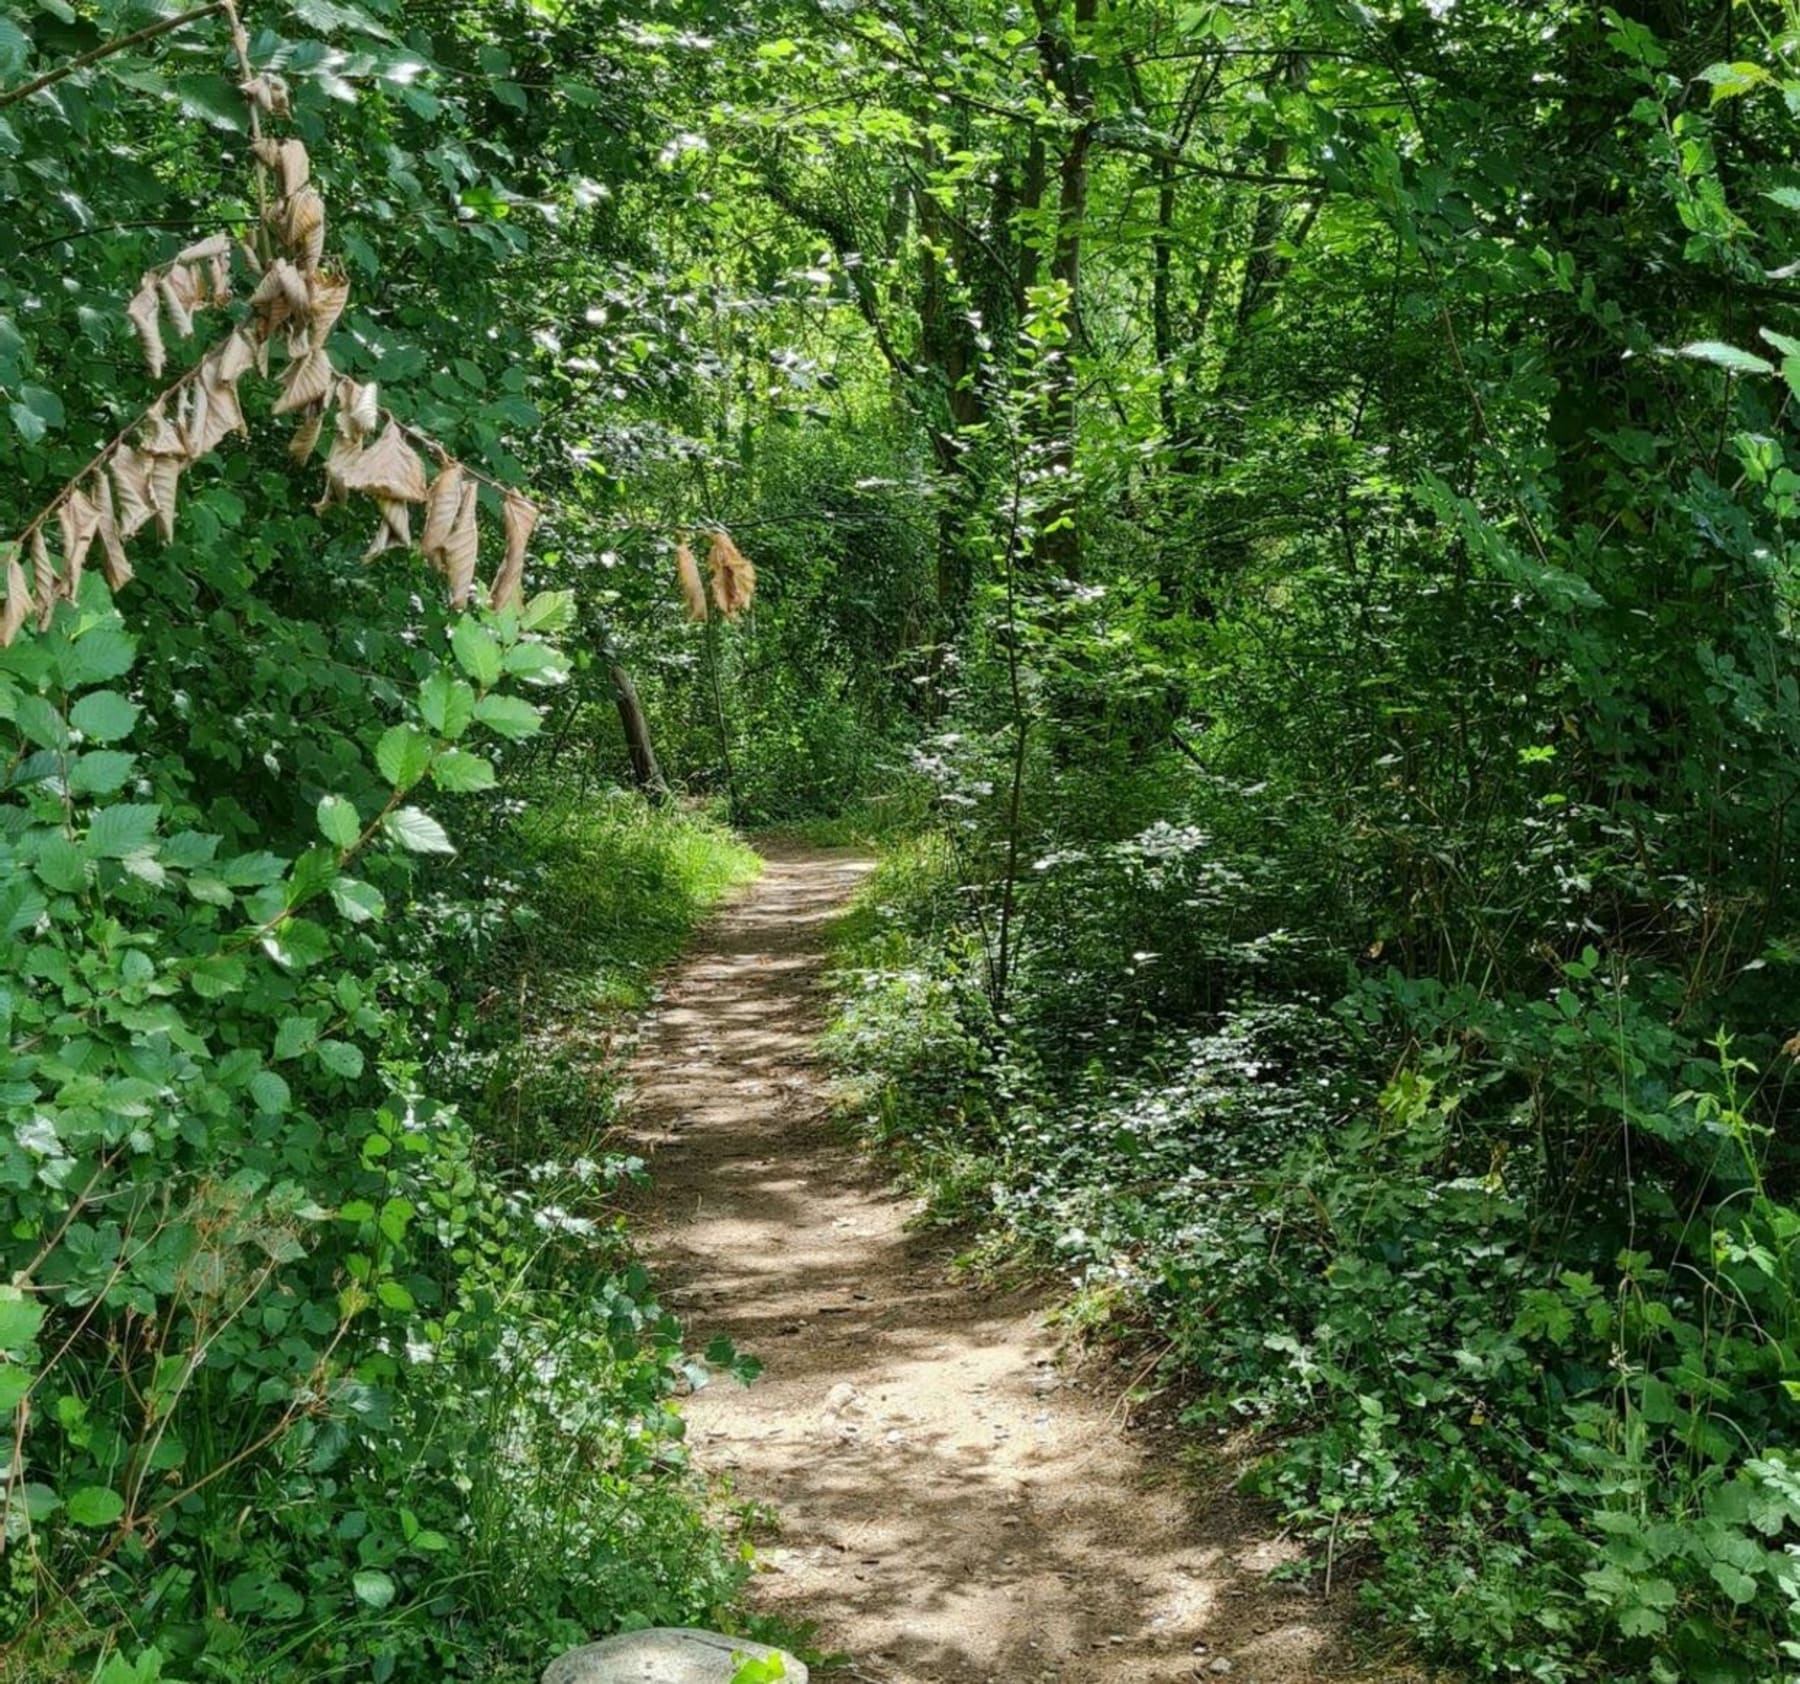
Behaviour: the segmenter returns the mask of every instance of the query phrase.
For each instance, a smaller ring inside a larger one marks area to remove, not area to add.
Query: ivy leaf
[[[403,807],[389,814],[384,823],[384,828],[404,848],[412,852],[450,855],[456,851],[440,824],[428,814],[415,807]]]

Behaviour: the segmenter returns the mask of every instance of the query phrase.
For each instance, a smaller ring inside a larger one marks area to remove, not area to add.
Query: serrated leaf
[[[1676,355],[1713,364],[1735,373],[1754,374],[1769,374],[1775,372],[1775,365],[1755,354],[1718,341],[1695,341],[1677,348]]]
[[[384,829],[405,849],[417,853],[454,854],[455,849],[440,824],[428,814],[415,807],[403,807],[389,814],[384,823]]]
[[[121,859],[146,851],[152,846],[161,808],[151,804],[120,803],[97,810],[92,816],[85,842],[86,851],[90,858]]]
[[[15,1358],[22,1357],[36,1337],[46,1314],[46,1306],[39,1299],[23,1297],[17,1288],[7,1287],[5,1291],[12,1296],[0,1297],[0,1350]]]
[[[329,794],[321,798],[316,812],[318,828],[325,839],[343,849],[352,848],[361,834],[362,824],[356,809],[350,801],[340,796]]]
[[[109,794],[121,789],[130,776],[136,760],[135,755],[118,750],[98,750],[81,755],[73,764],[68,779],[71,794]]]
[[[473,718],[476,697],[470,686],[447,669],[440,668],[428,677],[420,686],[420,709],[427,726],[449,740],[459,738]]]
[[[282,1115],[289,1109],[291,1104],[291,1091],[285,1080],[273,1071],[264,1070],[259,1072],[250,1080],[249,1091],[258,1112],[266,1116]]]
[[[112,691],[94,691],[83,696],[74,704],[70,714],[70,724],[90,741],[105,743],[120,741],[127,737],[136,725],[140,710],[119,693]]]
[[[491,695],[482,698],[475,707],[475,719],[500,735],[514,741],[523,740],[535,734],[541,726],[541,715],[537,708],[517,697],[501,695]]]
[[[383,734],[376,751],[376,763],[384,779],[395,789],[406,790],[414,786],[430,766],[433,750],[431,741],[415,727],[403,724],[392,727]]]
[[[218,999],[242,989],[248,972],[243,960],[235,955],[213,954],[197,962],[188,973],[188,981],[194,992],[204,999]]]
[[[496,639],[472,616],[460,620],[451,634],[451,646],[460,666],[481,689],[488,689],[498,680],[502,669],[502,651]]]
[[[366,1068],[363,1052],[353,1044],[339,1040],[320,1040],[314,1050],[321,1064],[332,1073],[340,1077],[353,1080],[361,1076]]]
[[[329,893],[338,911],[351,922],[358,923],[382,918],[385,914],[385,901],[381,893],[368,883],[349,877],[339,877],[331,883]]]
[[[469,793],[493,788],[496,781],[495,768],[485,757],[461,750],[452,750],[440,755],[432,765],[432,777],[441,788],[453,793]]]

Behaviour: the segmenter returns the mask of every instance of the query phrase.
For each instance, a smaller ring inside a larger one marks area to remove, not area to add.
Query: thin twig
[[[113,39],[16,88],[0,92],[0,109],[10,106],[100,60],[207,16],[231,11],[230,0],[212,0],[212,2],[173,17],[164,19],[125,36]]]

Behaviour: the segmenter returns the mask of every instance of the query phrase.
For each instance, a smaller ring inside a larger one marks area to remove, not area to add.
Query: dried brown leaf
[[[6,589],[4,607],[0,609],[0,647],[9,647],[29,616],[31,608],[31,590],[16,546],[8,546],[6,567]]]
[[[376,443],[363,450],[343,471],[342,479],[346,489],[362,491],[381,498],[410,503],[425,502],[427,488],[423,464],[396,423],[390,422]]]
[[[175,261],[179,263],[197,263],[228,254],[231,249],[231,237],[224,233],[217,233],[190,245],[177,254]]]
[[[325,235],[325,212],[323,200],[317,190],[310,186],[304,186],[287,199],[283,221],[283,238],[299,267],[306,272],[316,270],[323,254]]]
[[[704,622],[708,616],[705,588],[697,562],[689,545],[684,539],[678,543],[675,554],[678,584],[686,605],[689,621]]]
[[[244,374],[256,366],[256,341],[240,328],[234,330],[208,358],[206,377],[212,383],[235,383]]]
[[[157,292],[164,310],[178,337],[187,338],[193,334],[192,310],[196,302],[185,279],[189,271],[180,268],[164,272],[158,279]]]
[[[149,371],[153,378],[159,378],[165,366],[166,355],[160,327],[160,311],[155,278],[147,277],[127,307],[127,315],[139,338]]]
[[[309,316],[311,343],[315,346],[322,346],[343,312],[349,296],[348,278],[314,274],[309,279]]]
[[[71,600],[75,598],[85,566],[85,561],[99,528],[99,511],[84,491],[76,488],[66,496],[57,510],[63,560],[62,593]]]
[[[411,545],[409,506],[406,502],[388,498],[378,498],[382,519],[375,535],[362,559],[368,561],[391,549],[410,549]]]
[[[155,512],[150,482],[150,461],[130,446],[122,446],[113,452],[109,465],[114,488],[121,537],[128,538],[150,522]]]
[[[310,460],[323,428],[324,414],[322,407],[305,413],[289,445],[289,454],[296,461],[303,464]]]
[[[282,390],[272,407],[272,414],[283,415],[323,401],[331,389],[333,373],[327,351],[315,347],[298,360],[290,363],[283,375]]]
[[[155,507],[158,527],[165,541],[173,539],[177,514],[180,476],[185,465],[181,456],[163,455],[152,458],[149,478],[152,501]]]
[[[460,610],[466,607],[471,597],[478,557],[479,539],[477,515],[479,497],[477,484],[470,483],[464,486],[456,519],[445,545],[444,564],[452,606]]]
[[[714,533],[709,549],[708,564],[714,602],[725,619],[734,619],[750,605],[756,588],[756,575],[754,565],[739,552],[729,535],[722,530]]]
[[[92,475],[90,497],[97,513],[97,534],[101,542],[104,558],[104,572],[109,588],[116,592],[132,579],[134,571],[123,543],[118,523],[111,482],[105,470],[98,470]]]
[[[291,101],[289,91],[284,79],[277,75],[263,74],[251,78],[239,84],[239,91],[259,110],[277,118],[284,118],[291,115]]]
[[[420,548],[426,561],[442,567],[446,549],[460,509],[465,472],[460,463],[449,461],[441,468],[429,487],[426,502],[426,517]]]
[[[32,600],[37,611],[37,622],[40,630],[48,628],[58,593],[58,581],[50,556],[42,527],[33,528],[30,539],[30,555],[32,567]]]
[[[494,580],[490,595],[490,606],[496,612],[511,603],[522,600],[523,567],[527,545],[539,518],[539,509],[518,494],[509,492],[504,499],[503,516],[506,546],[503,560]]]

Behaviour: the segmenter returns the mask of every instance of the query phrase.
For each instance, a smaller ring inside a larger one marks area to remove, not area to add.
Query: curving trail
[[[719,1380],[686,1405],[698,1463],[773,1514],[777,1529],[754,1592],[758,1607],[816,1625],[819,1648],[849,1653],[852,1677],[881,1684],[1102,1684],[1230,1679],[1231,1684],[1339,1684],[1359,1675],[1338,1638],[1335,1611],[1269,1577],[1289,1553],[1230,1492],[1200,1500],[1179,1478],[1175,1437],[1123,1429],[1115,1403],[1122,1380],[1064,1375],[1037,1295],[978,1290],[950,1279],[944,1239],[908,1229],[916,1203],[893,1190],[832,1124],[813,1044],[825,1018],[826,933],[870,865],[854,854],[774,848],[761,881],[714,918],[672,978],[635,1061],[634,1135],[652,1158],[654,1189],[641,1219],[643,1247],[697,1344],[722,1331],[767,1364],[754,1387]]]

